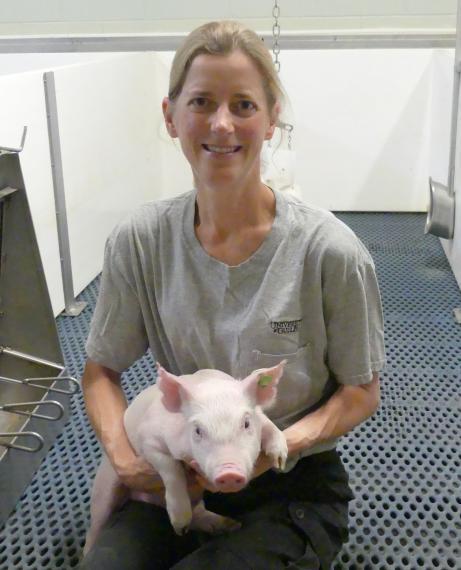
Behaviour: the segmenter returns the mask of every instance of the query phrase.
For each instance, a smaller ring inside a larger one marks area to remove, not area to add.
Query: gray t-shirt
[[[231,267],[209,256],[201,246],[194,232],[195,200],[197,193],[193,190],[176,198],[145,204],[114,229],[107,242],[99,296],[87,344],[87,354],[93,361],[120,372],[127,368],[150,348],[155,358],[167,369],[176,374],[192,373],[200,368],[216,368],[243,379],[251,370],[272,366],[284,359],[288,361],[280,384],[277,402],[268,414],[282,430],[326,400],[340,383],[356,385],[370,382],[373,372],[382,369],[385,359],[381,302],[372,259],[363,244],[349,228],[329,212],[308,206],[291,195],[275,191],[276,215],[271,230],[258,250],[243,263]],[[333,448],[336,441],[310,449],[306,455]]]

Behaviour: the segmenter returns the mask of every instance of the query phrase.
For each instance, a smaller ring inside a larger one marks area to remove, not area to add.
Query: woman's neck
[[[197,199],[195,223],[196,227],[200,226],[210,232],[225,236],[237,233],[242,230],[272,223],[275,215],[275,198],[273,192],[261,182],[250,189],[238,190],[231,188],[215,189],[201,188],[197,189]]]
[[[247,191],[241,194],[237,192],[215,191],[208,192],[198,188],[195,221],[195,233],[204,250],[211,256],[230,266],[235,266],[247,260],[261,245],[270,231],[275,217],[276,206],[274,194],[268,187],[261,183],[252,191]]]

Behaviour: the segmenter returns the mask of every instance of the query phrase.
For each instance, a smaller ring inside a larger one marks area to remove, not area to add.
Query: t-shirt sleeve
[[[109,237],[106,243],[100,289],[86,347],[87,354],[90,359],[117,372],[122,372],[144,354],[148,346],[148,341],[141,309],[137,293],[133,246],[129,224],[125,223],[117,227]]]
[[[327,364],[338,383],[356,385],[371,382],[372,373],[379,371],[384,367],[385,361],[384,330],[381,300],[374,264],[370,254],[356,237],[356,243],[347,244],[345,251],[336,251],[330,260],[324,276],[324,310],[327,338]]]

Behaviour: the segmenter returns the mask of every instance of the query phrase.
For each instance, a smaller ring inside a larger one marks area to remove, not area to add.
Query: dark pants
[[[101,533],[96,544],[81,563],[80,570],[235,570],[328,569],[348,535],[348,503],[352,497],[347,475],[336,451],[330,451],[302,459],[290,473],[280,474],[270,471],[256,479],[243,491],[233,494],[205,494],[205,503],[209,510],[234,518],[242,522],[242,529],[223,535],[213,537],[193,530],[181,538],[175,535],[165,510],[149,504],[131,501],[114,513]]]

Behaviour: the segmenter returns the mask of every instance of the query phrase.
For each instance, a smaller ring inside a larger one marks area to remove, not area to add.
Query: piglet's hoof
[[[190,528],[190,525],[182,526],[177,526],[173,525],[173,526],[175,533],[179,536],[181,536],[186,535]]]
[[[288,453],[288,449],[285,437],[282,432],[278,431],[272,436],[270,441],[266,445],[264,450],[267,455],[272,459],[274,467],[281,469],[285,469]]]

